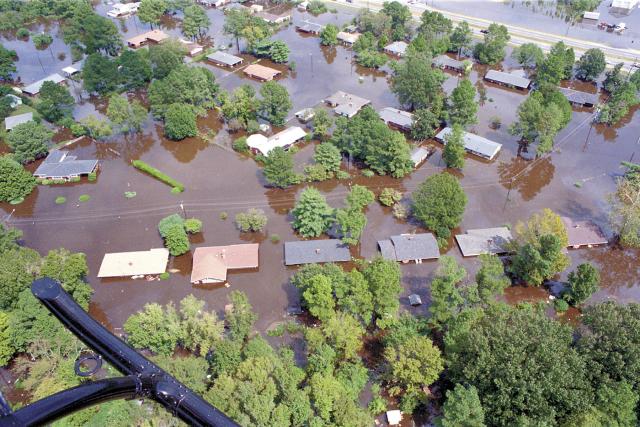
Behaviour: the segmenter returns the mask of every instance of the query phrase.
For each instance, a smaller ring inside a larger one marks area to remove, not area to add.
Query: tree
[[[259,209],[252,208],[245,212],[241,212],[235,215],[235,221],[239,229],[244,232],[259,232],[263,231],[266,226],[268,220],[263,210]]]
[[[544,281],[550,279],[556,274],[567,268],[570,262],[568,256],[562,252],[564,247],[561,242],[561,238],[554,234],[550,234],[540,236],[537,244],[527,243],[519,248],[518,253],[514,256],[510,270],[513,275],[529,285],[540,286]]]
[[[414,112],[411,133],[412,138],[418,140],[425,140],[434,137],[438,128],[442,125],[443,118],[447,115],[444,109],[444,98],[440,97],[438,101],[434,102],[431,107],[418,109]]]
[[[114,61],[95,52],[87,57],[82,71],[83,85],[86,90],[91,93],[97,92],[98,94],[103,95],[116,90],[118,86],[120,77],[118,73],[117,63]]]
[[[176,103],[187,104],[193,108],[195,113],[204,115],[206,109],[214,107],[214,101],[219,88],[215,81],[215,77],[211,71],[202,67],[190,67],[186,65],[181,65],[171,71],[168,76],[160,80],[154,80],[149,87],[148,95],[152,111],[156,117],[163,117],[170,105]]]
[[[535,68],[544,61],[544,54],[541,48],[537,44],[533,43],[525,43],[520,46],[515,48],[512,53],[512,57],[522,66],[526,68]]]
[[[332,24],[327,24],[323,29],[320,34],[321,44],[325,46],[333,46],[338,43],[337,36],[339,31],[338,27]]]
[[[331,172],[335,172],[339,170],[341,165],[342,157],[340,152],[338,148],[330,142],[326,142],[316,146],[314,154],[314,161],[318,164],[322,165],[327,171]]]
[[[135,50],[126,50],[118,57],[117,61],[119,72],[123,85],[126,90],[134,90],[143,88],[151,79],[153,73],[151,67],[151,63],[147,56]]]
[[[390,17],[393,37],[394,40],[400,40],[405,38],[406,29],[405,28],[412,16],[409,7],[397,1],[392,1],[390,2],[384,2],[381,13]]]
[[[634,171],[639,168],[637,165],[630,163],[624,164],[628,169],[624,177],[618,179],[616,192],[609,197],[611,206],[610,221],[612,226],[620,237],[620,241],[623,246],[630,247],[640,247],[640,180]]]
[[[423,53],[410,51],[406,56],[404,61],[394,65],[394,72],[391,83],[391,91],[396,94],[401,104],[406,105],[413,109],[427,108],[431,106],[437,98],[441,96],[442,88],[442,84],[446,78],[441,70],[431,65],[432,59],[429,55]]]
[[[51,81],[45,81],[41,88],[39,95],[39,101],[36,105],[37,111],[47,120],[51,122],[57,122],[63,118],[71,116],[72,107],[74,103],[74,100],[66,87],[55,83]]]
[[[636,90],[640,91],[640,70],[636,70],[630,77],[629,82],[633,84],[636,88]]]
[[[294,170],[293,155],[289,152],[280,147],[276,147],[270,151],[268,156],[264,161],[265,163],[263,173],[266,180],[270,185],[281,188],[285,188],[300,182],[300,177],[296,174]]]
[[[515,224],[513,236],[516,246],[521,246],[527,243],[539,246],[541,236],[551,234],[559,237],[562,248],[568,246],[568,236],[566,228],[561,217],[550,209],[546,208],[539,212],[533,213],[526,223],[519,221]]]
[[[22,237],[23,234],[21,230],[14,228],[7,227],[3,224],[0,223],[0,253],[10,250],[19,248],[18,242]]]
[[[306,288],[302,294],[305,304],[311,314],[320,320],[325,322],[335,315],[335,302],[333,298],[331,282],[330,283],[329,278],[323,275],[318,275],[311,278]]]
[[[397,321],[399,305],[399,296],[403,289],[400,283],[401,273],[397,262],[380,257],[376,257],[362,268],[362,273],[369,285],[370,291],[373,297],[373,302],[375,321],[377,328],[384,329],[392,325]]]
[[[6,141],[13,151],[13,155],[15,160],[23,164],[28,163],[45,156],[48,152],[48,147],[53,133],[41,124],[32,121],[16,125],[7,136]]]
[[[164,308],[160,305],[155,303],[145,305],[142,311],[130,316],[124,324],[124,329],[127,334],[128,343],[137,348],[147,348],[155,353],[168,356],[172,354],[183,332],[180,327],[180,319],[174,306],[171,302]]]
[[[260,92],[262,99],[259,104],[259,110],[261,115],[275,126],[283,126],[286,120],[287,115],[292,106],[287,89],[283,86],[274,81],[270,81],[263,84],[260,89]]]
[[[474,50],[474,57],[482,64],[495,64],[503,60],[505,56],[505,50],[507,43],[510,38],[507,28],[503,25],[492,23],[488,28],[486,33],[484,35],[484,41],[475,45]]]
[[[137,15],[141,22],[150,24],[153,29],[154,25],[160,25],[160,19],[168,9],[168,3],[164,0],[141,0],[141,2],[137,12]]]
[[[151,64],[153,75],[156,79],[162,79],[169,75],[174,70],[183,64],[183,58],[186,52],[184,44],[174,40],[166,40],[162,43],[149,46],[149,59]]]
[[[505,273],[503,263],[497,255],[489,254],[481,254],[479,258],[482,265],[476,274],[475,279],[477,283],[479,296],[486,305],[495,301],[495,297],[499,295],[503,295],[504,291],[512,283]]]
[[[86,117],[80,120],[80,123],[83,127],[86,133],[90,136],[95,139],[102,139],[112,135],[113,131],[111,126],[109,122],[104,120],[98,119],[95,115],[91,114]]]
[[[543,83],[549,83],[557,86],[562,79],[570,79],[573,74],[573,68],[575,61],[575,54],[572,48],[568,47],[561,41],[552,46],[549,53],[543,61],[537,64],[536,81],[539,85]]]
[[[640,101],[637,95],[637,90],[636,86],[629,82],[624,82],[618,87],[617,87],[611,95],[607,103],[603,106],[597,119],[598,122],[611,125],[616,123],[628,114],[630,108],[638,104]]]
[[[117,126],[120,126],[122,131],[126,133],[130,131],[139,132],[142,124],[146,119],[148,113],[139,101],[135,100],[131,103],[129,103],[128,99],[117,94],[113,94],[109,99],[109,103],[107,109],[107,116],[112,123]]]
[[[255,90],[252,86],[245,84],[235,89],[231,96],[227,96],[223,97],[222,106],[221,105],[223,115],[227,121],[234,120],[238,120],[244,128],[247,128],[249,122],[256,120],[258,107],[258,101],[255,96]]]
[[[196,298],[192,295],[189,295],[180,301],[180,311],[182,335],[181,340],[184,347],[200,356],[206,356],[222,338],[224,327],[223,321],[218,320],[215,311],[208,312],[204,310],[205,302]]]
[[[465,159],[465,151],[463,130],[461,126],[456,124],[450,133],[445,136],[445,145],[442,156],[447,167],[461,169],[464,167]]]
[[[464,302],[464,299],[459,288],[460,284],[467,274],[464,268],[458,265],[454,258],[445,254],[439,261],[439,265],[434,279],[431,284],[431,305],[429,309],[431,316],[431,322],[441,328],[451,319],[455,316]]]
[[[383,53],[378,52],[372,49],[368,49],[357,52],[356,61],[359,65],[370,68],[379,68],[386,64],[388,60],[387,56]]]
[[[569,273],[568,278],[568,288],[563,295],[563,299],[573,305],[581,305],[594,293],[599,289],[600,279],[600,275],[598,270],[594,266],[589,263],[579,264],[576,270]]]
[[[5,202],[18,201],[23,199],[28,196],[36,185],[36,179],[9,155],[4,155],[0,157],[0,201]]]
[[[53,38],[51,35],[44,33],[40,33],[32,36],[32,40],[34,44],[35,47],[40,50],[46,49],[48,47],[53,43]]]
[[[332,222],[333,209],[328,206],[325,198],[318,190],[313,187],[309,187],[304,189],[299,200],[291,212],[294,218],[293,224],[293,228],[297,231],[304,237],[318,237],[326,231]]]
[[[450,50],[457,52],[459,56],[463,50],[464,51],[470,48],[472,44],[473,38],[473,33],[469,25],[466,21],[461,21],[456,27],[453,31],[450,36]]]
[[[35,278],[40,262],[40,256],[35,250],[28,248],[21,247],[10,250],[0,253],[0,287],[2,291],[0,294],[0,309],[5,310],[15,307],[18,301],[18,297],[21,292],[29,287]]]
[[[617,63],[612,70],[608,70],[605,74],[605,80],[603,81],[603,85],[604,89],[611,93],[615,92],[625,81],[624,75],[623,77],[622,72],[623,63]]]
[[[172,256],[179,256],[187,253],[190,249],[190,244],[188,236],[185,229],[183,218],[176,214],[174,214],[162,219],[158,224],[158,229],[161,236],[164,240],[164,243]]]
[[[347,195],[346,199],[347,207],[360,210],[366,207],[374,201],[375,197],[374,193],[364,186],[355,184],[351,189],[350,193]]]
[[[338,281],[333,283],[338,307],[341,311],[351,314],[360,320],[365,325],[369,325],[372,319],[374,307],[373,302],[373,295],[363,274],[357,270],[352,271],[344,274],[344,280]]]
[[[578,61],[576,67],[576,76],[580,79],[591,81],[597,79],[601,73],[605,70],[606,64],[605,54],[599,48],[592,48],[585,51]]]
[[[74,253],[62,248],[55,250],[50,250],[42,260],[38,274],[38,277],[49,277],[59,282],[62,286],[73,298],[78,304],[86,310],[88,309],[93,290],[86,280],[89,270],[87,264],[85,253]]]
[[[324,139],[330,135],[329,131],[333,123],[332,119],[327,112],[327,111],[321,108],[314,109],[313,125],[313,129],[314,137],[320,139]]]
[[[450,230],[458,226],[462,219],[467,202],[467,197],[457,179],[452,175],[445,173],[440,173],[429,177],[413,192],[413,212],[415,217],[423,223],[425,227],[435,232],[440,241],[443,242],[450,237]]]
[[[12,74],[17,71],[15,64],[16,59],[17,61],[17,55],[15,51],[7,49],[4,46],[0,46],[0,79],[4,81],[8,81],[12,80]]]
[[[191,38],[201,37],[210,26],[210,20],[204,9],[198,5],[195,4],[184,8],[184,15],[182,27],[182,31],[185,36]]]
[[[245,341],[249,335],[257,318],[256,314],[252,312],[252,307],[245,293],[238,291],[233,291],[229,294],[229,298],[231,305],[231,309],[227,311],[226,320],[228,324],[231,338],[236,341]]]
[[[269,50],[269,57],[273,62],[278,63],[284,63],[288,62],[290,51],[289,47],[283,41],[279,40],[275,40],[271,42]]]
[[[4,312],[0,312],[0,366],[6,366],[11,359],[14,353],[14,350],[11,341],[11,334],[9,320],[9,316]]]
[[[167,109],[164,117],[165,123],[165,134],[169,139],[176,140],[181,140],[187,137],[192,137],[198,135],[198,130],[196,120],[196,115],[193,108],[189,105],[181,103],[172,103]]]
[[[233,36],[236,40],[237,51],[240,51],[239,43],[239,39],[243,36],[243,32],[245,28],[248,24],[251,19],[251,13],[245,10],[229,10],[225,15],[225,20],[223,28],[224,33]]]
[[[446,395],[446,400],[443,407],[443,418],[440,420],[442,427],[485,427],[484,416],[484,412],[479,398],[477,389],[473,386],[466,387],[460,384],[456,384],[453,390],[447,390]]]
[[[109,19],[95,13],[90,3],[84,2],[74,2],[74,7],[71,14],[67,18],[63,26],[63,39],[66,44],[71,46],[72,54],[75,52],[91,54],[100,52],[112,56],[116,56],[120,51],[122,47],[122,40],[119,32],[114,22]]]
[[[350,245],[357,245],[366,226],[367,222],[366,215],[358,208],[349,207],[344,209],[337,209],[335,213],[337,227],[343,243]]]

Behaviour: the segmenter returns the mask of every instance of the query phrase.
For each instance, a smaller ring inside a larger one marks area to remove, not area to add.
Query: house
[[[261,19],[270,24],[278,25],[290,20],[291,20],[291,15],[287,13],[281,15],[277,15],[262,11],[260,11],[254,14]]]
[[[98,273],[98,278],[119,277],[131,277],[149,275],[157,275],[165,272],[169,256],[169,251],[165,248],[156,248],[145,251],[110,253],[105,254]]]
[[[484,79],[490,82],[500,85],[521,90],[525,90],[529,89],[532,81],[516,73],[510,73],[494,70],[489,70],[485,76]]]
[[[251,9],[248,7],[236,2],[233,2],[223,7],[224,12],[231,10],[245,10],[251,12]]]
[[[138,48],[147,44],[152,43],[157,44],[170,37],[167,34],[160,30],[156,29],[157,30],[152,30],[128,39],[127,40],[127,45],[131,48]]]
[[[255,78],[261,81],[270,81],[282,73],[278,70],[258,64],[251,64],[244,69],[243,72],[250,77]]]
[[[416,168],[422,164],[431,154],[433,152],[429,148],[420,146],[414,149],[411,153],[411,160]]]
[[[412,113],[404,111],[391,107],[386,107],[379,111],[379,115],[382,120],[388,125],[390,125],[404,131],[409,131],[412,127],[414,118]]]
[[[264,10],[264,6],[259,4],[254,4],[249,7],[250,11],[255,14]]]
[[[208,55],[207,54],[207,59],[215,64],[227,67],[233,67],[243,62],[243,58],[232,55],[222,51],[217,51],[213,53]]]
[[[408,298],[411,306],[418,306],[422,305],[422,301],[421,298],[418,294],[410,294]]]
[[[199,54],[204,50],[203,46],[191,41],[183,39],[178,40],[184,45],[187,51],[187,55],[191,57],[195,56]]]
[[[46,179],[65,180],[88,175],[95,171],[99,160],[77,160],[77,156],[69,156],[67,151],[53,150],[49,154],[45,160],[39,166],[33,174],[37,178]]]
[[[465,150],[471,153],[489,160],[493,160],[500,150],[502,145],[498,143],[477,135],[465,131],[463,137],[464,140]],[[445,142],[445,137],[452,132],[452,128],[446,127],[438,133],[435,137],[438,141],[444,144]]]
[[[591,248],[591,247],[608,244],[608,240],[598,225],[591,221],[577,221],[567,217],[561,217],[567,231],[568,237],[568,247],[575,249],[583,247]]]
[[[305,0],[306,1],[303,1],[297,5],[298,10],[303,11],[303,12],[307,10],[309,6],[309,1]]]
[[[598,21],[600,17],[600,13],[598,12],[590,12],[586,11],[583,15],[583,21]]]
[[[388,423],[388,424],[392,426],[401,424],[402,418],[401,411],[399,410],[391,410],[386,412],[386,415]]]
[[[37,95],[40,91],[42,86],[46,81],[50,81],[58,84],[62,83],[67,80],[59,74],[55,73],[42,79],[35,82],[23,88],[22,92],[32,96]]]
[[[458,245],[464,257],[473,256],[477,256],[484,253],[495,254],[501,254],[509,252],[507,248],[508,242],[512,239],[512,235],[509,229],[505,227],[494,227],[496,228],[473,229],[467,230],[465,234],[459,234],[455,236]]]
[[[192,284],[223,283],[227,281],[227,271],[235,269],[245,269],[258,268],[259,264],[259,244],[240,244],[223,246],[203,247],[196,248],[193,254],[192,271],[190,280]]]
[[[463,61],[453,59],[446,55],[440,55],[433,59],[432,65],[441,69],[445,69],[459,73],[465,73],[465,65]]]
[[[440,257],[440,253],[436,239],[431,233],[421,233],[417,234],[404,234],[393,236],[386,240],[377,241],[380,249],[382,257],[386,259],[398,261],[405,263],[412,261],[419,263],[426,259],[436,259]]]
[[[8,132],[17,126],[29,122],[33,120],[33,115],[32,111],[27,113],[19,114],[14,116],[10,116],[5,118],[5,128]]]
[[[304,123],[306,123],[313,119],[315,115],[315,110],[312,108],[306,108],[304,109],[299,111],[295,113],[295,117],[299,120]]]
[[[346,262],[351,260],[351,255],[348,246],[338,239],[329,239],[325,240],[292,241],[284,243],[285,266],[317,263],[340,262]]]
[[[298,142],[306,137],[306,132],[300,127],[294,126],[286,129],[268,138],[261,134],[254,134],[249,136],[246,141],[248,145],[253,153],[268,156],[270,151],[277,147],[280,147],[286,149]]]
[[[63,73],[65,77],[69,78],[75,75],[80,73],[81,71],[82,64],[78,63],[77,65],[71,64],[73,65],[65,67],[62,69],[62,73]]]
[[[634,9],[640,2],[640,0],[613,0],[611,4],[611,8],[626,13],[630,13],[632,9]]]
[[[10,104],[9,104],[11,108],[15,108],[20,105],[22,105],[22,99],[19,97],[15,95],[11,94],[6,94],[5,97],[10,99]]]
[[[341,91],[339,91],[324,100],[328,104],[333,107],[336,114],[351,118],[357,114],[362,108],[371,102],[367,99]]]
[[[317,23],[311,22],[306,20],[301,22],[301,23],[296,25],[296,30],[305,33],[313,34],[318,35],[322,32],[325,27],[325,26]]]
[[[196,3],[200,4],[206,7],[209,7],[220,8],[230,3],[230,0],[196,0]]]
[[[560,87],[559,90],[567,99],[573,106],[591,108],[598,104],[599,100],[599,94],[593,94],[569,88],[564,88]]]
[[[389,54],[401,57],[405,55],[408,45],[406,42],[402,41],[396,41],[384,47],[384,51]]]
[[[115,18],[127,16],[133,14],[137,12],[140,6],[140,2],[133,2],[131,3],[120,3],[114,4],[112,9],[107,12],[107,15],[110,17]]]
[[[350,46],[354,44],[358,39],[361,35],[361,34],[356,32],[352,33],[346,32],[347,31],[342,31],[337,34],[337,39],[342,42],[342,43]]]

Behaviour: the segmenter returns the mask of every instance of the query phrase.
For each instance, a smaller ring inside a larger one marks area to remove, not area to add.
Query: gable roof
[[[23,88],[22,91],[30,95],[34,95],[39,93],[43,84],[47,81],[50,81],[58,84],[65,81],[66,79],[60,75],[56,73],[54,73]]]
[[[518,88],[525,89],[529,87],[531,83],[529,79],[513,73],[508,73],[500,71],[494,70],[489,70],[485,76],[485,79],[502,83],[513,86]]]
[[[475,134],[464,132],[463,138],[464,140],[465,150],[491,160],[498,154],[502,146],[501,144]],[[445,144],[445,137],[452,132],[452,128],[446,127],[437,134],[435,138]]]
[[[558,90],[566,97],[568,101],[575,104],[586,105],[595,105],[599,102],[599,98],[598,94],[593,94],[586,92],[575,90],[575,89],[559,87]]]
[[[225,52],[221,51],[217,51],[213,53],[208,55],[207,54],[207,59],[217,63],[229,66],[234,66],[238,64],[243,62],[243,58],[229,54]]]
[[[274,76],[275,77],[282,73],[278,70],[258,64],[252,64],[243,69],[244,73],[250,76],[255,77],[262,80],[268,81],[273,80]]]
[[[512,235],[509,229],[505,227],[494,227],[496,228],[473,229],[467,230],[465,234],[459,234],[455,236],[457,242],[463,256],[476,256],[485,253],[498,254],[508,252],[505,245],[512,239]]]
[[[67,151],[53,150],[39,166],[33,174],[34,176],[42,178],[55,177],[59,177],[66,178],[74,176],[86,175],[94,171],[98,162],[97,160],[77,160],[77,156],[69,156]]]
[[[338,239],[328,239],[324,240],[292,241],[284,243],[285,261],[285,265],[296,265],[313,263],[344,262],[352,260],[348,246]]]
[[[436,259],[440,257],[440,253],[436,239],[431,233],[419,233],[417,234],[404,234],[392,236],[386,241],[378,241],[378,245],[381,249],[382,256],[388,259],[405,262],[415,260],[432,259]],[[393,254],[390,250],[391,246],[393,249]]]
[[[453,59],[446,55],[439,55],[433,59],[432,64],[440,68],[450,68],[456,70],[464,71],[464,63],[461,61]]]
[[[151,275],[165,273],[169,255],[169,251],[165,248],[156,248],[145,251],[110,253],[105,254],[98,273],[98,278],[115,277],[120,277],[142,275]]]
[[[370,104],[370,100],[342,91],[337,91],[329,97],[324,100],[327,103],[334,107],[334,113],[345,116],[350,118],[354,116],[366,105]]]
[[[316,34],[319,34],[325,27],[324,25],[306,20],[305,20],[300,24],[296,24],[296,29],[299,31]]]
[[[415,168],[416,167],[418,166],[427,159],[431,153],[431,150],[425,147],[419,146],[414,149],[411,153],[411,160],[413,163]]]
[[[344,31],[338,32],[337,37],[338,41],[339,40],[349,44],[354,44],[358,39],[361,35],[361,34],[356,32],[352,33],[344,32],[346,31]]]
[[[32,111],[27,113],[19,114],[14,116],[10,116],[5,118],[5,130],[11,130],[15,127],[21,124],[26,123],[33,120],[33,115]]]
[[[379,111],[379,115],[382,120],[386,123],[390,123],[399,127],[406,129],[410,129],[412,126],[414,117],[412,113],[404,111],[391,107],[385,107]]]
[[[270,151],[277,147],[288,147],[306,136],[306,132],[299,126],[292,126],[268,138],[261,134],[253,134],[247,138],[247,143],[249,147],[259,151],[267,157]]]
[[[403,56],[406,52],[408,45],[406,42],[402,41],[396,41],[384,47],[384,50],[399,56]]]
[[[232,269],[255,268],[259,267],[259,244],[242,244],[222,246],[204,247],[196,248],[193,254],[193,264],[191,278],[192,283],[208,280],[221,281],[226,281],[227,274],[227,270]]]

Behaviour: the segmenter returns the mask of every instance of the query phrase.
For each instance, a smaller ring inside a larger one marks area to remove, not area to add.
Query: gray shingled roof
[[[496,228],[474,229],[470,229],[464,234],[460,234],[455,236],[457,242],[464,257],[477,256],[483,253],[499,254],[508,252],[505,245],[512,239],[512,235],[509,229],[505,227],[494,227]]]
[[[326,240],[292,241],[284,243],[285,261],[285,265],[296,265],[313,263],[342,262],[351,261],[351,256],[348,246],[344,244],[338,239],[329,239]]]
[[[15,127],[21,124],[26,123],[33,120],[33,112],[27,112],[29,113],[19,114],[14,116],[6,117],[5,120],[5,130],[11,130]]]
[[[399,261],[409,261],[429,259],[436,259],[440,257],[440,253],[436,239],[431,233],[422,233],[420,234],[406,234],[391,236],[388,240],[378,241],[378,245],[384,258]]]
[[[75,176],[87,175],[94,171],[98,162],[97,160],[79,160],[74,156],[70,156],[65,152],[54,149],[44,161],[36,170],[33,175],[40,178],[67,178]]]
[[[28,94],[33,95],[37,94],[40,90],[45,81],[51,81],[58,84],[66,80],[65,78],[56,73],[55,73],[31,84],[23,88],[22,91]]]
[[[402,41],[397,41],[385,46],[384,50],[391,53],[399,56],[403,56],[406,52],[408,45],[406,42]]]
[[[465,131],[463,138],[464,140],[465,149],[470,152],[485,158],[491,160],[496,156],[501,149],[502,145],[498,143],[477,135]],[[446,137],[453,129],[446,127],[436,135],[436,139],[444,143]]]
[[[208,55],[207,54],[207,59],[211,60],[211,61],[229,66],[233,66],[243,61],[243,59],[239,57],[221,51],[217,51],[213,53]]]
[[[529,87],[532,82],[528,79],[513,73],[508,73],[495,70],[489,70],[485,76],[485,79],[513,86],[518,88],[525,89]]]
[[[408,112],[404,111],[391,107],[385,107],[379,111],[379,115],[382,120],[386,123],[390,123],[399,127],[406,129],[411,129],[413,122],[413,114]]]
[[[464,63],[461,61],[455,60],[445,55],[440,55],[433,59],[432,63],[436,66],[440,68],[451,68],[457,70],[464,71]]]
[[[568,88],[564,88],[560,87],[559,90],[571,103],[575,104],[593,106],[597,104],[599,100],[598,94],[593,94]]]
[[[296,27],[299,31],[316,34],[319,34],[325,27],[324,25],[312,22],[305,20],[306,21],[302,21],[302,23],[297,25]]]
[[[561,217],[567,231],[568,239],[568,247],[593,246],[607,244],[608,240],[598,225],[592,221],[588,220],[584,221],[575,220],[568,217]]]

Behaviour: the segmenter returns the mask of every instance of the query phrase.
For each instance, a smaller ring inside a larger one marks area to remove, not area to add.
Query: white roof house
[[[463,138],[466,151],[492,161],[500,150],[502,145],[498,143],[477,135],[468,132],[464,132]],[[452,132],[452,128],[446,127],[438,133],[435,138],[445,144],[445,137]]]
[[[32,111],[27,113],[21,114],[13,116],[7,117],[5,119],[5,129],[8,131],[12,130],[15,127],[21,124],[26,123],[33,120],[33,115]]]
[[[473,229],[469,229],[463,234],[459,234],[455,236],[457,242],[464,257],[473,256],[477,256],[484,253],[499,254],[510,252],[507,247],[508,242],[512,239],[512,235],[509,229],[505,227],[493,227],[495,228]]]
[[[358,39],[361,35],[360,33],[350,33],[342,31],[337,34],[337,39],[344,43],[349,45],[353,45]]]
[[[155,275],[165,272],[169,256],[169,251],[165,248],[156,248],[145,251],[126,252],[116,253],[109,253],[105,254],[98,273],[98,278],[115,277],[122,277],[144,275]]]
[[[21,90],[29,95],[34,95],[38,94],[43,84],[47,81],[51,81],[57,84],[64,82],[67,79],[56,73],[35,82],[27,86]]]
[[[294,144],[306,136],[306,132],[300,127],[294,126],[286,129],[270,137],[267,137],[261,134],[253,134],[247,138],[247,144],[255,154],[259,153],[266,156],[267,156],[271,150],[278,147],[287,148]]]
[[[348,93],[342,91],[338,91],[324,100],[327,103],[333,107],[336,114],[351,118],[357,114],[364,106],[370,104],[370,100]]]
[[[390,124],[401,129],[406,130],[410,130],[412,127],[414,118],[412,113],[404,111],[391,107],[385,107],[379,111],[379,116],[386,124]]]
[[[131,14],[136,13],[140,5],[140,2],[134,2],[130,3],[121,4],[123,3],[114,4],[112,9],[107,12],[107,15],[113,18],[124,16]]]
[[[640,0],[613,0],[611,6],[613,8],[630,10],[637,6],[640,2]]]
[[[384,51],[390,54],[398,56],[404,56],[408,47],[407,43],[403,41],[396,41],[384,47]]]

